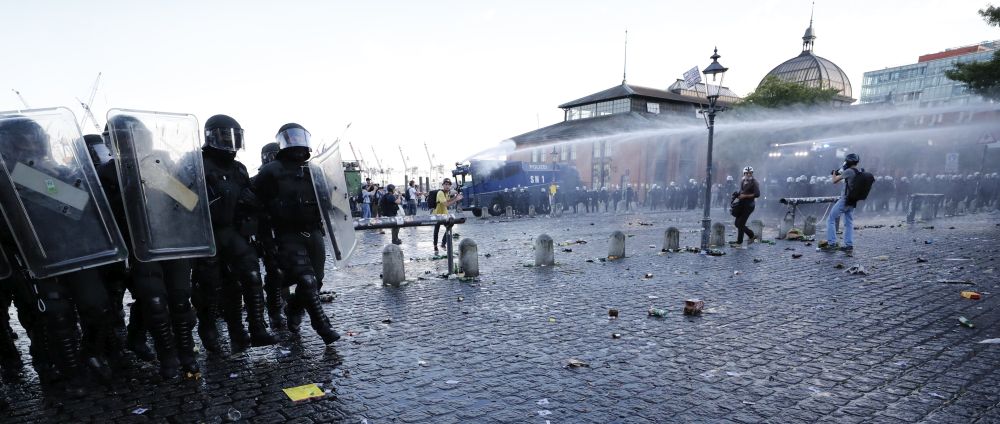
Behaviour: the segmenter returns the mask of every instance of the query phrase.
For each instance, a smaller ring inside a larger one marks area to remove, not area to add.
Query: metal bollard
[[[402,249],[398,245],[389,244],[383,249],[382,256],[383,263],[382,276],[383,284],[398,287],[405,279],[404,258]]]
[[[717,222],[712,224],[710,236],[709,245],[715,247],[721,247],[725,245],[725,235],[726,229],[725,224],[719,223],[721,222]]]
[[[680,231],[675,227],[668,227],[664,234],[664,239],[663,250],[670,251],[675,251],[680,249],[679,239],[680,237]]]
[[[535,266],[550,266],[554,265],[554,246],[553,239],[546,234],[542,234],[536,238],[534,244],[535,262]]]
[[[620,231],[616,231],[611,234],[609,242],[609,248],[608,259],[617,259],[625,257],[625,239],[626,237],[624,233]]]
[[[473,240],[466,238],[459,243],[459,265],[466,278],[479,277],[478,250],[477,244]]]

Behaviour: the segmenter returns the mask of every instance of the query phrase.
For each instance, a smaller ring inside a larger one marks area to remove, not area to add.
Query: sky
[[[245,130],[248,148],[238,156],[253,170],[259,163],[259,150],[285,122],[297,122],[312,132],[315,141],[331,142],[341,136],[367,164],[402,172],[404,160],[425,175],[429,160],[423,146],[428,145],[434,164],[450,169],[456,162],[497,145],[503,140],[563,120],[559,104],[621,84],[627,28],[627,80],[631,84],[664,89],[692,67],[705,68],[716,45],[727,72],[723,83],[741,95],[751,92],[770,69],[801,52],[802,36],[809,23],[811,0],[718,0],[713,2],[647,1],[280,1],[0,1],[0,49],[4,58],[0,71],[0,111],[24,108],[12,89],[17,89],[33,108],[66,106],[83,118],[77,97],[86,101],[98,73],[102,75],[92,109],[102,127],[109,107],[189,113],[203,121],[219,112],[236,118]],[[916,62],[919,55],[1000,38],[1000,30],[986,25],[976,12],[988,3],[975,0],[817,0],[815,7],[815,53],[838,64],[848,75],[858,97],[864,72]],[[341,143],[344,160],[354,159],[349,145]],[[96,132],[90,123],[82,125],[83,133]]]

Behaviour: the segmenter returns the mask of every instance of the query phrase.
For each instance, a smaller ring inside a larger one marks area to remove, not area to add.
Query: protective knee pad
[[[147,302],[143,302],[142,309],[150,319],[151,323],[164,322],[168,321],[170,315],[167,303],[163,297],[155,296],[156,297],[149,298]]]

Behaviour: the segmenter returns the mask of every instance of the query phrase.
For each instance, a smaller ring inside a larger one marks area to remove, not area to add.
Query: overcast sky
[[[98,72],[104,73],[93,107],[102,126],[109,107],[193,113],[202,122],[214,113],[230,114],[244,126],[249,146],[240,157],[252,167],[259,163],[258,152],[284,122],[300,122],[317,137],[333,141],[353,121],[345,137],[374,166],[373,146],[386,168],[403,169],[399,145],[412,166],[428,166],[422,143],[428,143],[437,163],[452,164],[507,138],[563,120],[559,104],[621,83],[624,30],[628,29],[628,83],[664,89],[691,66],[707,67],[713,46],[718,47],[722,64],[730,68],[724,83],[742,96],[753,90],[768,70],[801,52],[801,37],[809,22],[810,0],[628,1],[206,1],[1,1],[0,6],[0,46],[2,50],[0,111],[22,107],[11,88],[17,88],[32,107],[70,106],[82,118],[76,97],[86,98]],[[848,73],[858,98],[863,72],[915,62],[919,55],[1000,37],[1000,30],[986,26],[976,12],[988,3],[975,0],[818,0],[815,13],[816,53],[838,64]],[[354,158],[345,144],[344,159]]]

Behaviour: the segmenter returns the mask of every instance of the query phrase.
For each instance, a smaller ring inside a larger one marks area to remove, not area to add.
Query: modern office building
[[[919,56],[917,63],[878,70],[864,73],[860,104],[884,103],[902,105],[932,106],[949,103],[965,104],[971,101],[979,101],[980,97],[969,92],[964,84],[948,79],[945,75],[945,71],[953,68],[955,64],[991,60],[995,52],[1000,46],[1000,39],[967,46],[953,48],[940,52]]]

